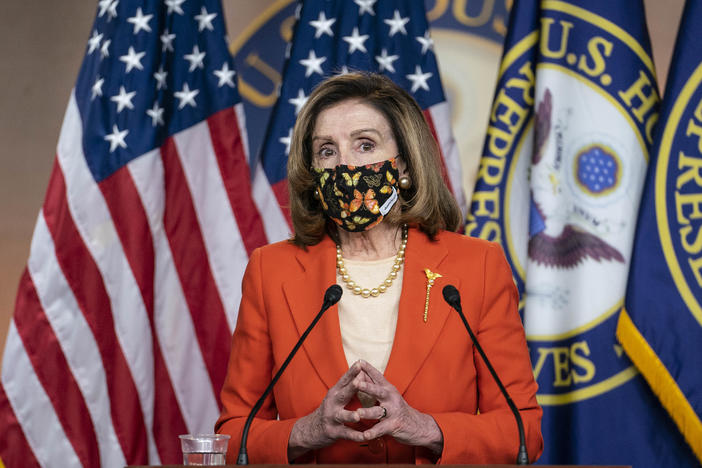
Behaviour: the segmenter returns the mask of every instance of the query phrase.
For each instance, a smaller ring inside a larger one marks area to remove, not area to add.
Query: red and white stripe
[[[168,139],[162,147],[139,157],[98,184],[93,178],[82,151],[82,128],[75,96],[71,96],[59,140],[56,162],[35,231],[26,272],[21,279],[16,308],[3,359],[0,393],[0,432],[0,455],[6,467],[30,466],[87,466],[120,467],[129,464],[180,463],[179,433],[211,432],[219,412],[218,396],[226,371],[231,337],[241,293],[241,279],[251,250],[267,242],[267,233],[253,199],[240,103]]]
[[[280,191],[276,192],[269,182],[261,164],[259,162],[255,168],[253,184],[253,195],[260,212],[267,213],[264,222],[267,235],[271,242],[282,240],[291,237],[292,227],[289,212],[287,186],[287,178],[277,184],[286,185],[286,189],[282,194]]]
[[[271,243],[290,238],[292,230],[285,214],[287,207],[283,207],[279,204],[263,169],[262,165],[260,161],[254,165],[253,174],[252,192],[254,201],[259,212],[265,214],[263,221],[265,231],[267,239]],[[243,143],[246,150],[246,154],[250,154],[245,128],[245,116],[242,107],[237,106],[237,117],[240,127],[240,133],[244,139]]]

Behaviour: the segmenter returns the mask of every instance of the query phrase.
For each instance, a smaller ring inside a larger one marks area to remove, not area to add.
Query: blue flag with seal
[[[702,44],[699,40],[699,25],[702,20],[702,0],[687,0],[683,14],[666,89],[660,122],[656,131],[656,143],[642,200],[624,310],[619,319],[617,334],[625,350],[676,423],[700,462],[702,458],[702,357],[698,348],[702,342],[702,216],[700,209],[702,201],[702,62]]]
[[[542,425],[545,449],[539,463],[624,464],[638,467],[689,466],[691,459],[679,434],[615,339],[617,316],[623,306],[639,203],[658,114],[658,94],[642,2],[522,0],[513,4],[477,181],[466,225],[466,233],[500,243],[508,257],[521,297],[520,304],[544,417]]]

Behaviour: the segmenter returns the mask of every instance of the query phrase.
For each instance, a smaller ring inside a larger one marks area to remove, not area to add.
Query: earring
[[[398,180],[398,184],[401,190],[406,190],[412,187],[412,182],[409,176],[405,175],[402,175]]]
[[[320,200],[320,196],[318,188],[315,188],[314,194],[314,198],[318,200]]]

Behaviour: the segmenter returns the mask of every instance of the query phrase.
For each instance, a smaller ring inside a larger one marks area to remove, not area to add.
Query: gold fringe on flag
[[[646,380],[651,388],[674,421],[697,457],[702,464],[702,422],[677,384],[657,355],[632,321],[625,309],[623,309],[618,320],[616,335],[627,354]]]

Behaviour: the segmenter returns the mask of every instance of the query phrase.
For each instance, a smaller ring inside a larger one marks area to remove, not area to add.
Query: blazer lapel
[[[321,243],[306,250],[298,249],[297,258],[303,271],[284,282],[283,289],[298,332],[298,337],[304,332],[319,311],[322,304],[324,293],[329,286],[336,283],[336,253],[333,242],[326,236]],[[325,313],[304,342],[303,347],[312,365],[325,385],[330,389],[349,368],[343,351],[338,314],[338,306],[334,305]]]
[[[403,284],[394,343],[384,377],[403,394],[425,360],[437,340],[451,310],[444,300],[442,290],[445,285],[452,284],[458,288],[460,287],[458,278],[447,276],[441,270],[441,263],[448,253],[447,249],[440,243],[430,241],[426,235],[415,229],[411,229],[407,245],[403,277]],[[427,286],[427,279],[425,269],[444,275],[436,279],[430,293],[427,322],[423,320]]]

